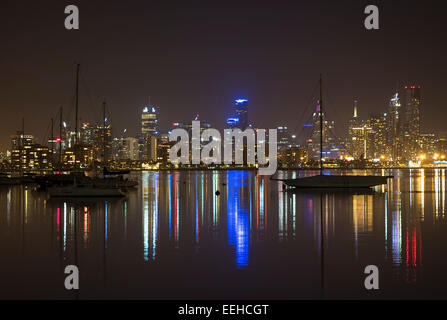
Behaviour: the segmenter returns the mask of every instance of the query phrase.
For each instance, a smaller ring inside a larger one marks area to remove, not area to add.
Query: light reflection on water
[[[443,271],[447,265],[444,253],[447,242],[445,218],[446,169],[413,169],[388,171],[380,170],[375,173],[395,175],[387,186],[378,187],[372,192],[312,192],[308,190],[297,192],[284,191],[281,181],[272,181],[251,171],[216,171],[144,172],[134,175],[141,181],[138,189],[130,192],[125,199],[48,200],[47,195],[24,186],[4,187],[0,190],[0,253],[2,257],[1,280],[5,285],[0,290],[0,298],[73,297],[61,288],[62,271],[65,264],[76,263],[83,272],[84,286],[80,298],[132,297],[153,298],[217,297],[304,298],[336,297],[361,298],[368,296],[362,285],[363,269],[367,264],[376,264],[381,271],[381,290],[376,297],[443,297],[442,285],[445,278]],[[282,177],[309,176],[315,171],[281,172]],[[39,279],[28,274],[31,267],[43,274]],[[261,285],[262,281],[270,281],[270,287]],[[24,291],[16,288],[26,284]],[[365,170],[353,174],[368,174]]]

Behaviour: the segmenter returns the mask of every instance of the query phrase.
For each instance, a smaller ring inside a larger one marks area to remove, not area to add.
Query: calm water
[[[284,191],[280,182],[245,171],[211,172],[143,172],[134,176],[141,181],[138,189],[131,191],[125,199],[49,200],[47,194],[26,186],[1,187],[0,193],[0,298],[58,298],[67,299],[114,298],[145,299],[204,298],[270,298],[285,299],[310,298],[447,298],[447,235],[446,212],[446,169],[387,171],[396,177],[386,186],[377,188],[371,193]],[[80,268],[80,289],[77,294],[64,288],[64,267],[74,263]],[[364,268],[370,264],[378,265],[380,272],[380,290],[371,292],[364,289]],[[307,172],[283,172],[283,176],[311,175]]]

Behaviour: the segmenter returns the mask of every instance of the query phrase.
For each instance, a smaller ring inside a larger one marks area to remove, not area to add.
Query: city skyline
[[[228,101],[241,96],[249,99],[251,108],[255,108],[252,118],[260,127],[271,128],[284,125],[293,128],[299,125],[301,110],[306,107],[319,73],[324,74],[328,97],[328,116],[339,125],[348,123],[353,99],[360,100],[360,118],[385,108],[398,82],[422,85],[424,89],[424,106],[422,113],[422,130],[446,130],[441,117],[437,116],[443,105],[443,90],[446,65],[444,60],[445,44],[439,40],[445,28],[441,23],[441,11],[435,5],[428,8],[415,2],[411,7],[400,1],[376,3],[381,7],[381,29],[374,33],[361,29],[363,3],[347,4],[353,11],[346,11],[341,4],[303,3],[301,7],[289,1],[281,1],[274,5],[258,2],[256,7],[229,2],[225,4],[204,4],[192,10],[179,3],[177,13],[172,15],[170,5],[136,3],[123,12],[121,4],[89,3],[80,1],[82,26],[78,33],[60,29],[62,4],[46,5],[38,16],[30,14],[41,8],[41,4],[30,4],[30,10],[12,2],[6,2],[5,11],[9,13],[1,22],[11,27],[20,15],[21,25],[13,28],[4,38],[9,48],[5,49],[0,83],[4,89],[0,99],[4,113],[4,123],[0,129],[0,147],[3,152],[9,147],[9,136],[20,129],[22,116],[26,122],[26,131],[42,137],[50,121],[62,106],[73,116],[73,88],[75,63],[81,62],[80,121],[100,119],[102,101],[107,101],[117,132],[127,128],[133,137],[137,134],[136,120],[139,116],[139,108],[150,100],[167,113],[160,116],[160,126],[167,128],[172,120],[167,115],[175,114],[175,121],[184,121],[197,113],[218,128],[224,127],[222,119],[231,114],[233,106]],[[424,24],[413,27],[411,21],[424,13]],[[276,13],[269,23],[264,19],[271,9]],[[424,38],[424,45],[412,46],[412,41]],[[97,26],[97,19],[110,28]],[[98,8],[108,9],[98,17]],[[132,18],[133,24],[120,24]]]
[[[315,312],[314,300],[333,301],[445,299],[447,228],[447,126],[445,122],[447,55],[445,12],[443,2],[396,0],[207,0],[59,1],[3,0],[0,21],[0,108],[0,221],[1,299],[85,301],[135,299],[169,317],[279,317],[279,310],[289,315],[302,310],[290,303],[304,298]]]

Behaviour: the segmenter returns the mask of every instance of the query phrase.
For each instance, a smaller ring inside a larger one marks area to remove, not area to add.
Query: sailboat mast
[[[78,141],[78,114],[79,96],[79,76],[80,64],[77,64],[76,79],[76,90],[75,97],[75,145]]]
[[[64,108],[60,107],[60,111],[59,126],[59,162],[61,165],[62,161],[62,127],[63,123],[62,119],[63,109]]]
[[[53,163],[54,159],[54,120],[55,119],[51,118],[51,137],[50,141],[51,141],[50,145],[51,149],[51,158],[52,158],[51,160]]]
[[[320,97],[319,101],[320,109],[319,115],[320,129],[320,175],[324,174],[323,173],[323,103],[322,84],[322,76],[320,73]]]
[[[106,102],[103,102],[103,128],[102,132],[103,146],[103,159],[105,165],[106,163],[106,136],[105,138],[106,132]]]

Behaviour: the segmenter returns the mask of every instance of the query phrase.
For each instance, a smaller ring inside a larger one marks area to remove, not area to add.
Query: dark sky
[[[131,135],[136,133],[140,108],[150,100],[160,107],[161,128],[167,129],[171,121],[190,121],[197,112],[214,127],[222,130],[225,118],[232,110],[232,99],[244,96],[250,100],[249,119],[262,128],[284,125],[294,128],[306,122],[309,114],[302,118],[302,110],[308,106],[320,72],[324,75],[328,117],[338,122],[337,132],[342,133],[346,122],[352,111],[352,99],[360,99],[360,116],[365,117],[372,112],[384,112],[397,83],[423,85],[422,130],[447,130],[445,104],[447,64],[445,11],[441,1],[398,1],[394,0],[310,1],[215,0],[199,1],[99,1],[8,1],[2,0],[0,13],[0,104],[1,108],[0,151],[9,148],[11,134],[20,129],[22,116],[26,117],[26,131],[42,140],[46,136],[51,116],[55,118],[60,106],[65,107],[64,118],[74,123],[74,88],[75,62],[81,63],[81,84],[80,113],[82,120],[99,121],[102,100],[107,101],[115,134],[127,127]],[[380,8],[380,31],[368,31],[363,27],[364,7],[373,3]],[[71,3],[80,8],[80,31],[69,31],[64,28],[64,7]]]

